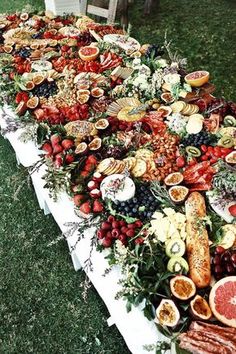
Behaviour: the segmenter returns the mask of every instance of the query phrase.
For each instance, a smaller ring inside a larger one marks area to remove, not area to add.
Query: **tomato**
[[[205,152],[203,153],[207,152],[208,148],[206,145],[201,145],[201,147],[200,147],[202,152]]]
[[[176,160],[176,163],[177,167],[181,167],[180,168],[185,166],[186,162],[184,157],[183,156],[179,156]]]
[[[206,155],[202,155],[201,158],[202,161],[207,161],[208,160],[208,156],[205,154]]]
[[[220,149],[222,154],[225,155],[230,154],[228,153],[232,152],[232,149],[231,148],[227,148],[221,147]]]
[[[210,159],[210,163],[213,164],[217,162],[218,160],[218,158],[217,157],[213,157]]]
[[[228,208],[228,209],[230,213],[233,217],[236,217],[236,204],[232,205]]]
[[[196,158],[190,158],[192,159],[188,161],[188,165],[191,166],[192,166],[196,164],[197,164],[197,162]]]
[[[210,154],[214,152],[214,148],[212,146],[208,146],[207,150]]]

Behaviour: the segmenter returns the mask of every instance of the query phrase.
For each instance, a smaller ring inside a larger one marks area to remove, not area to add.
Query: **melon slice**
[[[209,298],[210,307],[214,315],[219,321],[228,326],[236,328],[236,276],[229,276],[220,280],[212,287]]]

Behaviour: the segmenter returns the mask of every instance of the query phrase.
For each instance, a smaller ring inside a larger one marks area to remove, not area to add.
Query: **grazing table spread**
[[[186,72],[186,61],[171,52],[170,43],[142,45],[117,26],[99,24],[85,16],[55,16],[50,13],[0,15],[0,29],[1,111],[0,122],[2,135],[9,140],[16,154],[17,161],[29,170],[39,203],[46,214],[51,212],[68,243],[75,270],[82,267],[104,301],[110,313],[109,325],[116,324],[133,354],[150,353],[236,353],[236,347],[236,151],[236,104],[214,96],[214,86],[207,71]]]

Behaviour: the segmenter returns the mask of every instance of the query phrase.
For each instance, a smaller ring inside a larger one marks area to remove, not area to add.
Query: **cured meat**
[[[234,354],[230,350],[226,348],[221,346],[219,343],[212,341],[208,340],[208,342],[205,337],[199,333],[198,335],[193,334],[191,330],[189,332],[181,334],[179,337],[180,341],[180,348],[184,349],[189,350],[193,353],[200,354],[211,353],[211,354],[215,353],[220,354]]]
[[[224,337],[225,339],[230,340],[236,345],[236,329],[235,329],[231,327],[223,327],[211,324],[207,324],[203,322],[199,321],[194,321],[196,322],[192,322],[190,326],[190,329],[194,330],[203,331],[206,333],[208,333],[210,332],[217,336],[220,335]],[[236,348],[235,351],[236,353]]]
[[[210,262],[210,258],[209,243],[207,231],[202,221],[206,214],[206,209],[204,197],[200,193],[196,192],[192,192],[188,198],[185,204],[186,216],[187,221],[186,226],[187,235],[186,242],[187,250],[187,254],[190,271],[190,276],[193,281],[198,288],[203,288],[209,285],[211,279]]]
[[[216,353],[221,354],[236,354],[236,330],[232,328],[226,327],[222,327],[215,325],[206,323],[199,321],[193,321],[190,326],[190,330],[186,333],[182,333],[178,338],[180,341],[180,348],[185,349],[191,351],[191,353],[200,354]]]

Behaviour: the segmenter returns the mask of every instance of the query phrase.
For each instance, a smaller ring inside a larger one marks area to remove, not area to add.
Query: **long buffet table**
[[[125,301],[121,299],[116,300],[115,295],[120,289],[118,281],[122,276],[119,267],[113,267],[111,271],[104,277],[105,270],[109,267],[107,260],[105,259],[106,251],[100,252],[93,250],[91,257],[94,270],[90,271],[87,267],[85,270],[90,280],[105,303],[110,314],[110,317],[107,322],[109,326],[115,324],[123,337],[132,354],[143,354],[148,353],[143,346],[153,344],[159,341],[168,339],[158,332],[154,322],[147,320],[143,314],[141,305],[133,309],[127,314]],[[44,181],[42,177],[46,168],[43,164],[39,169],[34,171],[31,175],[33,185],[38,199],[39,205],[45,214],[51,213],[63,234],[69,229],[65,224],[69,222],[80,222],[81,220],[74,212],[74,204],[66,193],[61,194],[57,202],[50,198],[48,190],[44,188]],[[39,159],[40,152],[34,142],[22,143],[19,139],[23,129],[19,129],[15,132],[9,133],[5,135],[15,151],[17,162],[27,168],[35,164]],[[67,239],[68,246],[70,251],[74,269],[77,270],[84,268],[86,260],[89,256],[91,247],[90,244],[94,230],[91,228],[86,231],[85,237],[78,242],[76,232]],[[4,115],[15,115],[9,106],[0,111],[0,126],[5,129],[6,125]],[[173,347],[168,353],[176,353]],[[149,353],[155,353],[155,349]]]

